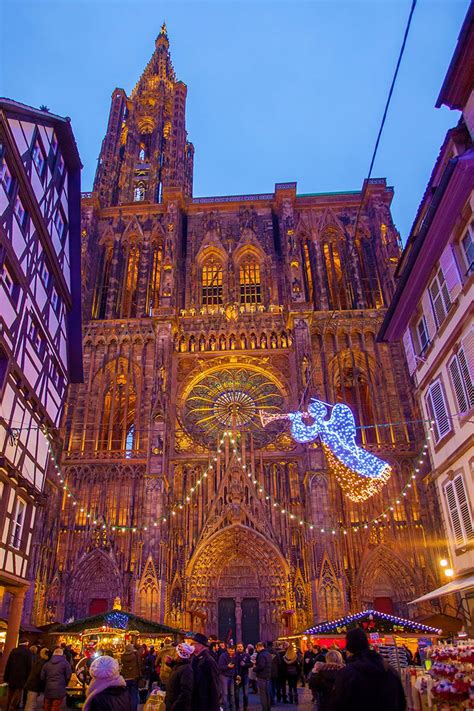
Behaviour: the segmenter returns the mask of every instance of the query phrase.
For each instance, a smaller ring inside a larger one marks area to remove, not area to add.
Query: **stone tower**
[[[167,623],[245,639],[268,638],[368,605],[406,614],[408,601],[433,584],[430,563],[436,544],[427,550],[432,502],[411,475],[424,440],[399,347],[376,343],[376,334],[393,291],[393,274],[399,255],[398,237],[389,211],[393,192],[382,178],[369,181],[356,227],[362,192],[297,194],[296,183],[277,184],[269,194],[192,198],[193,147],[185,138],[185,85],[175,80],[164,26],[152,57],[130,97],[116,89],[93,192],[83,197],[84,384],[72,388],[63,425],[62,474],[69,489],[62,493],[53,476],[34,573],[36,587],[46,592],[32,619],[81,617],[109,606],[118,595],[127,609]],[[304,408],[312,395],[331,403],[348,402],[356,416],[359,442],[391,464],[394,473],[382,492],[359,504],[345,497],[320,447],[295,443],[284,420],[264,428],[258,413],[277,414]],[[374,523],[388,504],[393,510]],[[234,432],[221,443],[224,430]]]

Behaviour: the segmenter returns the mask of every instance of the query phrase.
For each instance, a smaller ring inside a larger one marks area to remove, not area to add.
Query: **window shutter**
[[[466,541],[471,540],[474,536],[474,531],[469,503],[466,493],[464,480],[462,475],[458,475],[454,480],[454,485],[462,527],[463,527],[465,539]]]
[[[463,532],[454,489],[453,483],[449,482],[445,487],[445,492],[448,509],[456,547],[462,545],[464,541],[463,536]]]
[[[405,351],[408,369],[411,376],[416,369],[416,361],[411,334],[408,327],[403,336],[403,343]]]
[[[423,295],[422,300],[422,308],[426,323],[427,327],[429,340],[432,341],[437,332],[437,328],[435,319],[433,313],[433,309],[432,304],[428,290],[426,290]]]
[[[451,423],[440,380],[438,378],[431,386],[428,392],[427,399],[431,415],[435,422],[435,433],[436,441],[438,441],[451,430]]]
[[[461,375],[467,399],[467,410],[474,406],[474,386],[473,381],[465,353],[464,348],[460,348],[458,352],[458,358]]]
[[[457,356],[454,356],[449,364],[449,369],[454,389],[459,410],[460,413],[464,413],[468,411],[469,408],[466,393],[463,384],[463,379],[461,371],[460,363]]]
[[[467,368],[470,378],[471,384],[474,380],[474,327],[472,327],[462,339],[461,341],[466,361]]]
[[[448,289],[441,270],[437,270],[439,271],[431,283],[429,288],[432,305],[438,327],[440,327],[446,317],[451,305]]]
[[[461,279],[451,244],[448,244],[444,250],[440,258],[440,263],[451,302],[455,300],[460,292],[462,287]],[[447,309],[449,310],[450,303]]]

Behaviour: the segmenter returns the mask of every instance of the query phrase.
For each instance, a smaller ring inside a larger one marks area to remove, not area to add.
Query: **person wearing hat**
[[[172,638],[167,636],[164,640],[164,645],[157,655],[156,661],[156,665],[159,670],[159,675],[162,688],[166,690],[169,677],[171,673],[172,667],[177,656],[175,647],[172,643]]]
[[[125,679],[120,674],[119,662],[111,656],[104,655],[95,659],[90,666],[91,682],[88,688],[86,696],[86,700],[83,707],[83,711],[131,711],[131,700],[128,691]]]
[[[29,642],[23,639],[19,641],[19,646],[13,649],[10,653],[8,657],[4,673],[4,682],[8,683],[7,711],[14,711],[20,702],[23,690],[31,670],[32,662],[32,655],[29,649]]]
[[[218,667],[210,652],[208,645],[208,638],[204,635],[200,633],[187,633],[185,641],[189,642],[194,647],[195,651],[192,660],[192,666],[194,674],[194,681],[191,711],[219,711],[220,707],[220,689]]]
[[[191,664],[191,659],[194,652],[194,646],[186,643],[181,643],[176,646],[176,658],[167,682],[165,701],[165,705],[166,711],[192,711],[192,701],[194,680],[194,676]]]
[[[395,669],[386,663],[380,654],[370,649],[369,643],[366,633],[359,627],[348,632],[346,636],[346,649],[348,653],[347,665],[338,671],[335,677],[334,687],[329,699],[329,711],[382,711],[406,711],[406,700],[401,680]]]
[[[64,656],[62,647],[57,647],[53,652],[52,656],[44,665],[41,670],[40,679],[45,682],[44,697],[44,711],[59,711],[66,696],[66,689],[72,674],[72,669]]]
[[[138,652],[133,645],[129,643],[126,645],[124,653],[121,656],[121,672],[129,692],[131,705],[131,711],[137,711],[139,699],[138,683],[142,673],[142,663]]]

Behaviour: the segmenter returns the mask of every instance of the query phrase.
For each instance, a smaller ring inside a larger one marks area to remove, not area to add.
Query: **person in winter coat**
[[[38,695],[44,692],[45,682],[41,678],[41,670],[50,657],[49,650],[43,647],[33,660],[31,670],[24,688],[27,693],[26,703],[24,711],[33,711],[36,707]]]
[[[32,656],[28,647],[29,641],[21,640],[18,647],[12,650],[8,657],[4,673],[4,682],[8,683],[7,711],[14,711],[17,707],[21,699],[22,693],[30,672],[32,664]]]
[[[125,651],[121,656],[121,673],[126,683],[130,697],[131,707],[131,711],[137,711],[139,698],[138,697],[138,683],[142,673],[142,661],[139,653],[132,644],[126,644]]]
[[[320,651],[319,645],[313,644],[309,649],[305,651],[303,658],[303,673],[306,679],[308,680],[311,673],[316,662],[316,658]]]
[[[251,689],[252,693],[257,693],[255,666],[256,658],[257,654],[253,645],[248,644],[246,650],[250,657],[252,664],[251,668],[249,670],[249,676],[248,674],[249,682],[249,686]]]
[[[348,632],[346,636],[346,648],[350,655],[347,661],[347,665],[336,673],[334,688],[330,696],[329,711],[382,711],[406,711],[406,699],[401,681],[396,671],[385,662],[381,655],[370,649],[367,636],[361,628],[356,628]]]
[[[313,694],[313,701],[317,699],[318,703],[318,711],[329,711],[330,705],[330,698],[334,685],[337,673],[344,667],[342,654],[337,650],[331,650],[327,653],[325,662],[316,662],[310,675],[308,680],[309,686]]]
[[[160,681],[162,688],[166,690],[167,682],[171,673],[172,667],[173,666],[172,662],[176,660],[176,649],[172,642],[171,636],[164,639],[164,645],[157,655],[156,662],[156,666],[159,672]]]
[[[220,707],[220,695],[219,674],[216,662],[211,655],[208,646],[208,639],[202,633],[189,633],[185,641],[194,646],[195,650],[192,660],[192,667],[194,674],[194,681],[191,711],[219,711]]]
[[[298,658],[295,646],[291,644],[283,657],[283,664],[284,674],[288,683],[288,697],[289,703],[298,703],[297,685],[301,672],[301,663]]]
[[[87,691],[86,700],[83,707],[83,711],[131,711],[131,704],[130,695],[127,688],[125,680],[120,674],[119,664],[117,660],[110,656],[105,655],[95,659],[90,666],[91,682]]]
[[[235,693],[236,687],[236,680],[238,671],[235,647],[229,646],[226,651],[219,656],[218,667],[220,679],[222,702],[224,711],[235,711],[236,705]]]
[[[255,665],[255,669],[257,680],[257,686],[262,708],[262,711],[270,711],[271,707],[271,692],[270,688],[271,684],[271,679],[272,657],[268,651],[264,642],[258,642],[256,646],[257,654]]]
[[[248,708],[249,678],[249,672],[253,665],[251,659],[250,654],[246,652],[243,644],[239,643],[236,648],[237,672],[237,682],[235,696],[236,694],[236,709],[238,710],[240,706],[240,693],[242,689],[243,703],[243,707],[244,711]]]
[[[189,644],[183,643],[177,645],[176,650],[176,659],[167,682],[167,686],[165,700],[165,705],[166,711],[191,711],[192,707],[192,703],[194,680],[194,676],[191,664],[191,658],[194,652],[194,647]]]
[[[60,708],[66,696],[66,688],[72,674],[71,668],[63,654],[62,648],[58,647],[54,651],[49,661],[45,663],[40,672],[40,679],[45,682],[44,697],[44,711],[59,711]]]

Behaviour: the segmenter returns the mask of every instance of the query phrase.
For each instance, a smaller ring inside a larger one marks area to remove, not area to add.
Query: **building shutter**
[[[412,375],[416,368],[416,360],[415,355],[411,333],[408,327],[403,336],[403,343],[405,351],[408,368],[410,375]]]
[[[474,531],[470,509],[469,502],[466,493],[464,480],[462,474],[459,475],[454,478],[454,487],[456,495],[461,522],[464,532],[464,540],[467,541],[471,540],[474,536]]]
[[[473,379],[464,348],[463,347],[458,350],[458,358],[462,379],[464,386],[466,394],[467,400],[467,410],[474,406],[474,388]]]
[[[449,293],[442,271],[438,269],[438,273],[432,281],[429,288],[431,298],[432,306],[436,320],[437,326],[440,327],[446,317],[451,305]]]
[[[431,343],[436,335],[437,329],[436,322],[433,314],[433,310],[432,303],[430,299],[430,294],[428,290],[426,290],[423,295],[422,300],[422,309],[425,319],[427,326],[428,336]]]
[[[441,255],[440,262],[441,267],[449,294],[450,300],[452,302],[457,298],[462,288],[462,281],[452,248],[451,244],[448,244]]]
[[[435,423],[434,428],[436,441],[438,441],[451,430],[451,422],[440,379],[438,379],[430,386],[427,396],[427,402],[431,417],[433,418]]]
[[[462,545],[464,541],[461,521],[457,505],[453,482],[449,482],[445,487],[445,492],[448,509],[456,547]]]
[[[464,353],[466,361],[467,369],[469,373],[471,384],[474,380],[474,327],[473,326],[461,340],[462,346]]]
[[[457,356],[454,356],[449,364],[449,369],[453,386],[455,392],[459,413],[463,413],[467,412],[469,408],[461,370],[460,362]]]

